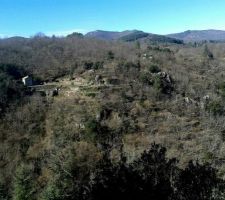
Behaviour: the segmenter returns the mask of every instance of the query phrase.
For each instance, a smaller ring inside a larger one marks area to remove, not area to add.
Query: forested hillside
[[[128,199],[203,200],[224,200],[225,158],[225,102],[225,43],[202,43],[184,44],[173,39],[153,42],[150,38],[124,41],[107,41],[84,37],[77,33],[64,38],[39,36],[27,39],[23,38],[0,39],[0,200],[79,200]],[[22,84],[22,78],[28,74],[34,79],[34,86],[29,87]]]

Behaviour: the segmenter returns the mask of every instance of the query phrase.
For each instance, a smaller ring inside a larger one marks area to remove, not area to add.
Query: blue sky
[[[112,30],[117,31],[137,29],[149,32],[161,34],[173,33],[188,30],[215,29],[225,30],[225,0],[0,0],[0,37],[17,35],[24,36],[31,36],[38,32],[43,32],[48,35],[56,34],[57,35],[64,35],[76,31],[84,33],[89,31],[98,30]]]

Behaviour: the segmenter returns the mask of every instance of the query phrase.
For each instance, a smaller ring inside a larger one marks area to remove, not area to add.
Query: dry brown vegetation
[[[36,93],[28,95],[18,103],[1,113],[0,130],[0,181],[9,187],[5,188],[12,194],[13,178],[16,170],[22,163],[31,166],[31,170],[35,175],[35,199],[41,199],[43,192],[53,179],[57,179],[56,171],[60,169],[70,171],[72,165],[82,170],[80,180],[84,179],[85,175],[95,167],[105,151],[109,151],[110,156],[116,163],[120,158],[121,150],[126,154],[129,162],[137,158],[154,142],[161,144],[167,148],[167,154],[168,158],[177,157],[180,167],[184,168],[190,160],[197,160],[201,163],[209,163],[219,170],[218,174],[221,178],[225,178],[225,124],[225,106],[224,102],[225,90],[224,82],[225,56],[225,44],[220,43],[194,45],[160,44],[141,44],[140,48],[134,43],[110,42],[75,37],[69,38],[37,38],[19,41],[0,41],[0,63],[22,66],[26,73],[31,73],[35,77],[43,81],[51,81],[62,88],[58,96],[48,98]],[[158,66],[162,74],[150,71],[153,65]],[[205,53],[205,45],[212,54],[213,58],[208,57]]]

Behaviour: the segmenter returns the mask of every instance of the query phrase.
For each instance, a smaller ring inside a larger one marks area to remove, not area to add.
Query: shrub
[[[95,62],[93,68],[96,70],[104,68],[103,67],[104,62],[96,61],[98,62]]]
[[[16,174],[14,182],[14,188],[13,199],[16,200],[30,200],[34,199],[34,195],[33,182],[32,172],[29,166],[22,165],[16,169]]]
[[[94,64],[95,63],[91,62],[88,61],[84,63],[84,68],[85,70],[89,70],[93,68]]]
[[[204,57],[208,58],[209,59],[213,59],[214,57],[212,53],[209,49],[207,45],[205,45],[203,52]]]
[[[0,180],[0,200],[5,200],[9,199],[8,194],[7,187],[6,189],[6,184],[2,182],[1,178]]]
[[[62,195],[60,194],[62,193],[60,189],[58,187],[56,183],[52,182],[51,183],[50,182],[44,191],[42,197],[43,200],[61,200]]]
[[[144,200],[150,199],[157,200],[155,199],[166,200],[170,199],[177,200],[210,200],[215,194],[215,188],[217,196],[223,194],[224,189],[219,187],[222,181],[216,177],[216,170],[207,165],[201,165],[197,163],[190,162],[186,169],[179,169],[177,166],[177,159],[166,159],[166,149],[159,145],[153,144],[151,148],[143,153],[140,158],[129,164],[125,163],[127,158],[123,155],[121,155],[121,161],[115,167],[106,155],[99,165],[93,184],[94,182],[90,195],[92,200],[102,200],[107,199],[112,200],[117,199]]]
[[[2,108],[3,111],[9,104],[13,102],[14,103],[18,101],[23,97],[25,96],[25,89],[21,82],[17,82],[19,81],[17,80],[19,76],[17,70],[16,72],[16,68],[10,67],[8,69],[8,67],[0,66],[0,113]]]
[[[107,59],[109,60],[113,60],[115,57],[114,53],[112,51],[108,51],[107,54]]]
[[[91,97],[93,97],[93,99],[96,95],[96,93],[92,92],[88,93],[86,93],[86,96]]]
[[[206,105],[206,110],[214,115],[222,115],[224,112],[224,108],[221,102],[219,101],[214,101],[210,102],[210,103]]]
[[[140,81],[144,84],[148,85],[152,85],[153,84],[152,77],[149,73],[141,73],[140,76]]]
[[[89,70],[93,69],[96,70],[104,68],[103,67],[104,62],[96,61],[98,62],[86,61],[84,64],[84,68],[85,70]]]
[[[217,177],[216,172],[216,170],[211,167],[207,164],[203,165],[201,165],[198,163],[194,164],[191,160],[186,169],[182,171],[181,172],[179,176],[175,185],[176,190],[174,199],[181,200],[207,200],[212,199],[214,189],[217,188],[220,181]]]
[[[174,88],[173,89],[173,84],[171,79],[169,78],[171,80],[168,80],[168,77],[164,77],[166,78],[159,76],[161,75],[157,75],[154,77],[154,81],[153,86],[155,90],[159,93],[166,94],[170,95]]]
[[[101,127],[100,123],[95,120],[94,118],[90,118],[90,120],[89,118],[85,124],[85,128],[83,136],[86,141],[96,142],[98,140],[98,136],[101,129]]]
[[[164,88],[163,83],[160,77],[158,76],[157,75],[154,79],[154,84],[153,85],[154,89],[155,89],[159,92],[161,93],[162,92]]]
[[[149,67],[149,71],[152,73],[157,73],[161,71],[159,67],[156,65],[152,65]]]
[[[223,83],[219,83],[217,86],[218,93],[224,98],[225,98],[225,82],[221,82]]]

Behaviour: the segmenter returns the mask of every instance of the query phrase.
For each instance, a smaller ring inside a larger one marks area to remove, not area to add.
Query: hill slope
[[[192,30],[194,31],[189,30],[184,32],[172,34],[166,35],[172,38],[183,40],[187,42],[192,41],[201,41],[205,40],[210,41],[208,40],[218,41],[225,40],[225,31],[219,30]]]
[[[121,37],[123,37],[136,32],[138,31],[134,30],[129,31],[129,30],[121,32],[114,31],[110,31],[96,30],[97,31],[93,31],[86,34],[85,37],[100,39],[109,40],[116,40],[120,38]]]
[[[151,42],[161,42],[166,43],[164,42],[171,43],[182,43],[182,41],[177,39],[171,39],[171,38],[166,36],[148,33],[141,31],[135,30],[119,32],[106,31],[99,30],[91,32],[90,32],[85,35],[85,37],[99,39],[111,41],[109,40],[118,40],[127,42],[131,42],[133,41],[146,39]]]
[[[211,169],[210,165],[218,169],[218,176],[225,179],[225,100],[225,85],[224,80],[225,72],[225,43],[211,43],[200,45],[182,45],[150,43],[151,35],[140,39],[139,46],[134,42],[122,42],[82,38],[78,33],[64,38],[51,37],[35,37],[23,42],[0,40],[0,107],[5,108],[0,111],[0,199],[43,200],[57,199],[64,200],[81,199],[86,200],[119,199],[122,195],[123,199],[184,199],[190,193],[187,199],[198,199],[200,191],[207,191],[206,199],[222,199],[225,195],[218,193],[221,197],[216,198],[214,193],[215,185],[210,185],[209,182],[217,183],[215,171]],[[30,87],[22,86],[21,77],[31,74],[35,80],[40,79],[43,84]],[[152,143],[160,144],[168,149],[162,148],[149,149]],[[197,161],[208,166],[194,165],[189,160]],[[127,198],[124,194],[139,194],[133,198]],[[189,177],[190,183],[183,178]],[[208,51],[213,55],[209,58]],[[169,190],[173,194],[166,194]],[[223,185],[219,188],[225,189]],[[165,197],[161,198],[162,193]]]

